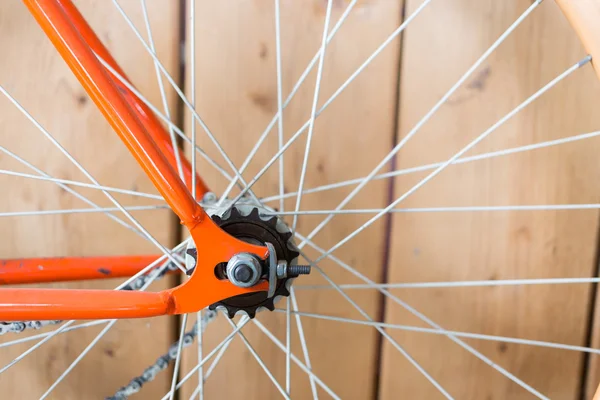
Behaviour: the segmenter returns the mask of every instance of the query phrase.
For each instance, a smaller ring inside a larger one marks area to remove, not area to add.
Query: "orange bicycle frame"
[[[234,254],[241,252],[253,253],[264,260],[268,257],[268,248],[243,242],[222,231],[207,215],[190,193],[192,168],[186,160],[183,165],[186,183],[180,179],[174,167],[175,152],[180,151],[172,146],[168,135],[156,117],[138,97],[123,85],[102,65],[96,54],[111,66],[121,77],[125,75],[70,0],[22,0],[99,109],[171,208],[187,228],[197,248],[198,260],[189,280],[177,287],[159,292],[20,288],[0,288],[0,320],[98,319],[111,318],[137,318],[197,311],[221,299],[252,292],[268,290],[268,283],[262,281],[252,288],[241,288],[215,276],[214,269],[217,264],[228,261]],[[48,273],[36,273],[34,266],[36,261],[29,262],[27,271],[40,279],[18,277],[21,272],[15,270],[15,263],[23,263],[27,260],[6,260],[13,263],[12,273],[4,276],[4,283],[24,283],[101,278],[99,267],[93,272],[94,263],[73,269],[72,262],[89,260],[63,258],[54,262]],[[111,276],[123,276],[140,269],[140,259],[112,258]],[[202,180],[198,177],[196,189],[200,197],[209,190]],[[146,257],[145,261],[157,259],[155,255]]]
[[[128,277],[133,276],[158,259],[160,255],[137,255],[135,256],[111,256],[89,257],[63,257],[41,258],[29,258],[0,260],[0,284],[5,285],[44,283],[91,280]]]

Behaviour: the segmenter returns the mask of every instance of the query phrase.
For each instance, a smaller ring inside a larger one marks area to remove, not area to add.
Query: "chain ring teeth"
[[[245,205],[246,211],[235,206],[222,215],[211,215],[212,220],[230,234],[237,236],[232,232],[227,231],[228,226],[238,224],[245,225],[254,230],[258,226],[275,239],[278,259],[284,259],[291,264],[295,262],[299,256],[296,246],[292,239],[292,234],[288,227],[275,216],[262,214],[256,206]],[[275,304],[279,299],[290,295],[290,288],[294,278],[278,279],[277,286],[274,295],[269,298],[259,298],[267,292],[259,292],[228,298],[210,305],[209,309],[222,311],[231,319],[239,314],[246,315],[251,319],[255,317],[256,313],[266,309],[271,311],[275,310]],[[246,305],[234,305],[232,301],[240,303],[248,302]],[[252,239],[264,242],[259,238],[255,237]],[[285,253],[285,257],[281,257],[280,253]],[[237,232],[239,237],[241,232]]]

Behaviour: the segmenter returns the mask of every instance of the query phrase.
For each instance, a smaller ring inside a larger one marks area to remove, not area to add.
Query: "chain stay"
[[[38,330],[46,326],[59,324],[63,322],[63,320],[38,320],[35,321],[0,322],[0,336],[9,333],[20,333],[28,329]],[[159,268],[154,270],[150,273],[138,277],[134,280],[120,289],[126,291],[139,290],[151,279],[161,279],[169,270],[173,271],[178,269],[174,263],[168,261],[166,268]]]

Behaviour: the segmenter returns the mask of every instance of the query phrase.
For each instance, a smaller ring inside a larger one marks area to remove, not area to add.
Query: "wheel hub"
[[[246,242],[258,245],[271,244],[275,250],[276,258],[280,263],[277,267],[295,266],[299,253],[292,237],[292,232],[285,222],[273,215],[275,210],[266,206],[258,206],[248,201],[241,200],[232,206],[230,201],[226,201],[220,206],[216,205],[216,200],[212,195],[203,200],[202,205],[209,216],[227,233]],[[275,304],[282,296],[289,296],[289,290],[293,280],[293,274],[277,273],[273,293],[270,297],[268,291],[263,291],[231,297],[220,301],[209,306],[211,310],[219,309],[225,311],[231,319],[238,313],[245,314],[252,318],[262,309],[274,310]],[[248,259],[234,259],[237,255],[229,262],[216,265],[215,274],[222,278],[229,279],[233,283],[251,286],[257,282],[253,278],[254,271],[258,271],[258,278],[269,278],[269,267],[264,265],[258,266]]]

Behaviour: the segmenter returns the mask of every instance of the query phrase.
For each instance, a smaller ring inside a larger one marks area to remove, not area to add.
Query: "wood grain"
[[[396,116],[401,139],[471,64],[528,5],[530,0],[434,2],[408,29],[402,49],[399,109],[395,109],[400,47],[396,41],[316,121],[306,188],[366,175],[391,148]],[[599,216],[595,210],[407,214],[393,215],[388,282],[593,276]],[[395,168],[411,167],[447,159],[525,98],[588,53],[597,52],[593,13],[566,13],[578,32],[587,32],[583,46],[554,2],[544,2],[397,156]],[[196,108],[238,167],[277,110],[273,1],[228,2],[196,1]],[[102,184],[155,193],[153,188],[20,3],[0,3],[0,52],[0,81]],[[589,322],[593,289],[589,284],[523,287],[416,289],[393,292],[447,329],[584,345],[592,328],[591,347],[600,346],[600,305]],[[599,197],[597,157],[600,141],[592,140],[451,167],[402,203],[402,207],[594,203]],[[378,336],[373,328],[302,318],[315,373],[342,398],[370,399],[378,391],[381,398],[439,398],[439,393],[388,343],[383,341],[381,373],[377,378]],[[77,215],[0,219],[0,258],[33,256],[133,254],[155,251],[147,242],[102,215]],[[155,360],[173,340],[173,320],[163,318],[119,323],[52,394],[55,399],[96,398],[109,395]],[[589,66],[570,77],[477,146],[474,154],[569,136],[599,129],[600,84]],[[577,399],[583,382],[589,399],[600,381],[599,357],[561,350],[470,340],[468,344],[552,399]],[[443,336],[389,331],[455,398],[480,399],[531,398],[530,394]],[[320,105],[401,22],[402,0],[361,1],[327,50]],[[3,398],[38,398],[101,329],[91,328],[57,337],[2,376],[0,388]],[[151,59],[110,3],[97,0],[77,4],[137,86],[155,103],[161,105]],[[294,2],[282,0],[283,96],[287,95],[319,46],[327,1]],[[84,181],[84,177],[4,97],[0,101],[0,143],[53,176]],[[207,398],[279,399],[279,393],[237,337],[206,384]],[[53,184],[0,176],[0,211],[14,211],[88,206]],[[377,282],[381,279],[386,236],[384,221],[378,222],[335,254]],[[175,76],[178,68],[178,4],[148,2],[159,57]],[[363,319],[334,291],[297,291],[301,311]],[[284,114],[285,138],[289,138],[309,117],[316,75],[314,71]],[[251,324],[243,330],[279,382],[284,385],[285,355]],[[366,215],[338,216],[315,240],[327,249],[367,220]],[[161,242],[171,245],[177,233],[170,212],[134,214]],[[302,137],[285,155],[285,191],[297,190],[306,137]],[[377,181],[346,208],[375,208],[387,205],[390,182]],[[344,198],[349,189],[306,195],[301,209],[332,209]],[[274,129],[244,176],[251,178],[278,149]],[[381,313],[379,294],[366,290],[348,292],[374,319]],[[385,322],[426,326],[391,301],[385,301]],[[221,317],[207,328],[204,348],[207,353],[232,329]],[[305,373],[292,367],[292,398],[311,398],[310,387]],[[260,313],[258,318],[283,342],[286,322],[282,314]],[[254,187],[260,197],[278,193],[276,165]],[[138,398],[158,398],[167,391],[171,375],[163,372]],[[227,182],[204,161],[197,168],[216,193],[221,193]],[[359,283],[331,262],[321,265],[337,283]],[[393,191],[397,197],[426,175],[418,174],[395,179]],[[121,2],[139,30],[145,32],[139,2]],[[199,144],[222,165],[226,164],[198,126]],[[195,344],[183,354],[182,375],[197,363]],[[2,349],[0,357],[4,365],[31,344]],[[323,216],[300,218],[299,232],[307,234]],[[31,172],[11,159],[0,154],[0,168]],[[104,207],[110,204],[102,194],[92,190],[79,191]],[[566,11],[596,2],[557,0]],[[348,2],[335,0],[331,24],[338,20]],[[118,285],[116,281],[62,286],[109,288]],[[291,350],[303,360],[294,322]],[[117,196],[126,205],[150,205],[148,200]],[[193,378],[180,395],[188,398],[198,382]],[[301,282],[321,284],[325,281],[315,273]],[[412,12],[422,0],[408,0],[405,15]],[[286,211],[294,208],[295,199],[285,202]],[[185,113],[187,132],[190,127],[190,113]],[[17,338],[6,334],[1,341]]]
[[[0,6],[0,50],[4,56],[0,68],[0,82],[86,169],[104,185],[156,193],[154,188],[90,100],[21,2],[3,2]],[[76,214],[0,219],[0,258],[37,256],[142,254],[157,251],[150,243],[101,214]],[[140,373],[168,348],[173,339],[170,319],[158,319],[118,322],[113,328],[52,393],[50,398],[59,399],[105,398]],[[3,398],[38,399],[102,329],[97,327],[70,333],[54,338],[1,376],[0,389]],[[84,15],[140,90],[156,104],[161,104],[151,59],[110,1],[76,2]],[[86,181],[85,177],[3,97],[0,101],[0,143],[47,173],[60,178]],[[0,176],[0,210],[7,211],[83,208],[89,206],[52,183]],[[175,2],[164,4],[148,2],[149,12],[159,56],[169,70],[176,74],[178,63],[178,8]],[[164,245],[172,245],[176,231],[172,215],[167,211],[133,214]],[[164,374],[150,384],[139,398],[152,398],[166,392],[171,377]],[[141,31],[145,31],[139,2],[123,2],[124,8]],[[29,343],[2,350],[0,355],[2,366],[33,344]],[[110,280],[103,282],[66,284],[62,287],[115,288],[121,281]],[[31,173],[33,171],[0,154],[0,168]],[[91,189],[80,192],[104,207],[112,204],[100,192]],[[142,199],[118,196],[123,205],[143,205],[152,203]],[[7,333],[1,341],[13,340],[20,336]],[[166,281],[155,285],[154,290],[168,286]],[[169,92],[171,105],[175,97]]]
[[[598,213],[592,211],[538,211],[396,214],[394,218],[389,282],[436,281],[556,277],[587,277],[593,275]],[[587,54],[554,2],[546,2],[507,40],[400,153],[397,159],[398,169],[446,160],[539,88]],[[592,140],[450,167],[400,205],[404,207],[554,204],[595,202],[600,192],[594,182],[600,173],[596,159],[600,141]],[[397,295],[446,329],[585,345],[591,288],[587,285],[522,286],[398,290]],[[405,36],[402,68],[399,134],[402,138],[428,110],[501,33],[530,5],[531,1],[458,1],[434,3]],[[594,131],[600,122],[597,105],[600,100],[600,86],[589,64],[545,95],[482,142],[469,155]],[[395,336],[427,371],[456,398],[477,399],[531,399],[532,395],[446,338],[436,335],[394,332]],[[582,377],[583,356],[578,352],[469,340],[468,344],[552,399],[577,399]],[[385,343],[380,384],[382,398],[436,398],[443,396],[390,346]],[[386,312],[386,322],[425,326],[390,300]],[[426,176],[417,174],[396,179],[396,197]],[[408,1],[408,13],[421,1]]]
[[[274,2],[238,2],[234,8],[229,2],[197,1],[196,67],[198,110],[238,167],[277,110]],[[305,188],[362,176],[368,173],[389,150],[393,133],[399,45],[395,41],[316,121]],[[302,319],[315,372],[342,398],[369,399],[375,386],[376,332],[371,328],[358,328],[338,323]],[[360,2],[327,50],[320,100],[321,105],[400,23],[400,1]],[[283,95],[287,95],[318,48],[321,38],[327,2],[312,0],[307,2],[281,1]],[[236,339],[206,384],[207,397],[257,399],[276,398],[280,395],[239,339]],[[383,223],[371,227],[350,245],[340,249],[337,255],[373,279],[380,277],[385,236]],[[360,315],[335,291],[302,291],[297,294],[300,310],[355,317]],[[309,118],[316,73],[316,68],[284,114],[285,137],[289,138]],[[284,385],[285,355],[252,325],[243,331],[280,382]],[[321,247],[330,247],[366,220],[365,216],[337,217],[315,240]],[[306,140],[304,135],[285,155],[285,186],[287,191],[297,191]],[[350,191],[340,191],[308,195],[303,198],[301,209],[333,209]],[[244,175],[249,178],[261,168],[277,150],[277,130],[270,135]],[[371,185],[369,192],[357,198],[349,207],[383,206],[387,195],[386,183]],[[273,166],[254,188],[260,197],[278,193],[277,166]],[[307,375],[293,367],[291,394],[293,398],[311,398]],[[285,317],[280,314],[260,313],[259,318],[280,340],[285,341]],[[232,329],[220,320],[207,328],[205,353]],[[378,295],[366,293],[352,293],[353,299],[373,317],[379,313]],[[220,193],[227,183],[204,162],[198,168],[215,192]],[[354,280],[332,263],[325,262],[321,265],[336,281],[349,282]],[[306,235],[323,217],[300,218],[298,230]],[[338,20],[348,2],[334,1],[331,26]],[[221,160],[199,128],[198,139],[215,158]],[[303,358],[294,323],[292,350],[299,358]],[[185,371],[197,361],[194,353],[187,353]],[[325,283],[316,273],[299,281]],[[294,209],[295,198],[285,204],[286,209]],[[307,251],[314,259],[317,254],[313,251]]]

